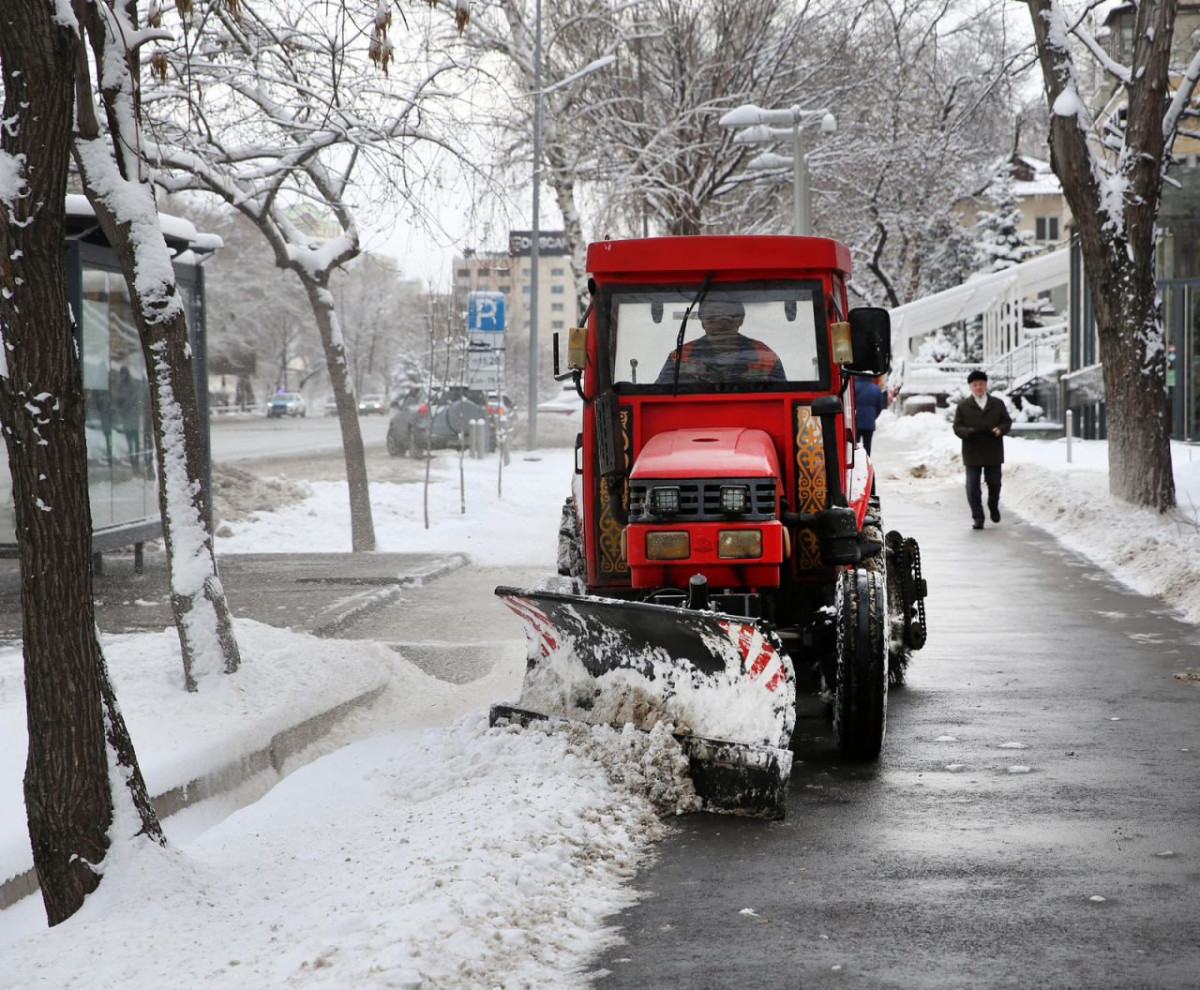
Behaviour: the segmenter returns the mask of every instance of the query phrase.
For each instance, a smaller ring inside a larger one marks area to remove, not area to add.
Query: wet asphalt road
[[[697,814],[683,819],[635,883],[646,899],[612,920],[625,941],[593,962],[599,990],[862,988],[1200,988],[1200,685],[1173,677],[1199,656],[1200,630],[1175,620],[1160,604],[1123,590],[1096,569],[1013,516],[981,532],[971,531],[961,490],[956,484],[916,500],[884,496],[885,523],[919,539],[930,586],[928,646],[916,656],[906,688],[892,693],[884,756],[874,767],[846,766],[835,756],[823,720],[805,720],[801,763],[793,773],[787,821],[775,824]]]

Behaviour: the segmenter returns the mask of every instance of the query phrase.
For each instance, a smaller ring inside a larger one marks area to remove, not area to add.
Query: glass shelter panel
[[[86,404],[90,499],[95,529],[139,521],[157,513],[156,479],[148,382],[128,288],[122,274],[85,265],[82,274],[80,326]]]
[[[147,375],[126,283],[119,273],[84,262],[80,274],[79,305],[76,314],[84,392],[89,491],[93,531],[158,519],[157,476]],[[15,543],[16,527],[10,474],[6,463],[0,470],[0,545]]]

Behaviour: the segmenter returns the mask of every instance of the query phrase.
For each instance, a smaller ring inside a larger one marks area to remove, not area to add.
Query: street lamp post
[[[542,64],[541,51],[542,31],[541,0],[536,0],[534,60],[534,135],[532,189],[532,220],[529,328],[529,369],[527,435],[527,449],[534,452],[538,449],[537,426],[538,382],[538,340],[540,215],[540,171],[542,128]]]
[[[530,254],[531,271],[530,276],[528,388],[527,450],[537,451],[538,358],[539,277],[540,257],[540,170],[542,150],[543,96],[616,62],[615,55],[605,56],[595,60],[577,72],[543,89],[542,54],[542,0],[536,0],[533,61],[534,73],[534,100],[531,241]]]
[[[721,127],[745,129],[734,137],[735,143],[744,144],[768,142],[790,137],[792,142],[793,196],[793,232],[800,237],[812,235],[809,175],[802,142],[802,127],[806,123],[819,119],[821,132],[827,134],[835,132],[837,128],[836,118],[827,110],[803,110],[796,106],[788,108],[768,110],[747,104],[725,113],[718,122]],[[784,163],[782,156],[763,155],[754,160],[762,167],[776,167]]]

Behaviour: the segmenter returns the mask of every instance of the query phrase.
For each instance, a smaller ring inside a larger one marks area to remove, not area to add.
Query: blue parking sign
[[[505,333],[505,307],[506,299],[503,293],[491,291],[475,291],[468,296],[468,330],[472,333]]]

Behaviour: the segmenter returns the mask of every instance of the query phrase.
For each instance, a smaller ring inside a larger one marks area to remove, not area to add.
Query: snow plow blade
[[[795,685],[791,665],[775,636],[753,620],[719,613],[643,603],[500,587],[495,592],[523,622],[527,639],[527,670],[517,704],[492,707],[491,724],[560,718],[619,728],[629,724],[646,731],[663,721],[671,725],[688,758],[693,784],[706,810],[771,818],[783,818],[792,760],[789,745],[795,719]]]

